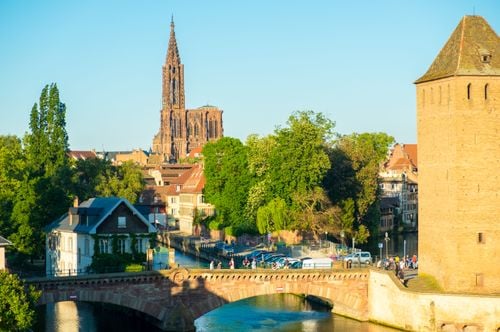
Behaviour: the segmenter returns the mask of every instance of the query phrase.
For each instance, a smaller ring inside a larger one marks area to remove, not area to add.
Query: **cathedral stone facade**
[[[500,269],[499,265],[500,243],[500,103],[500,38],[481,16],[465,16],[461,21],[426,73],[416,81],[417,98],[419,197],[419,273],[433,275],[446,291],[500,294]]]
[[[223,136],[223,126],[222,115],[223,111],[214,106],[207,105],[194,109],[185,109],[185,103],[184,80],[184,66],[181,62],[176,40],[173,20],[171,24],[169,41],[165,64],[162,69],[163,80],[162,81],[162,106],[160,120],[160,129],[153,139],[152,150],[153,154],[159,155],[163,161],[172,162],[178,162],[180,158],[186,157],[189,152],[195,148],[202,147],[205,143],[217,140]]]

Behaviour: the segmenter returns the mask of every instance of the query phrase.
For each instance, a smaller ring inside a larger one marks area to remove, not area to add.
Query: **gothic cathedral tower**
[[[419,177],[419,273],[431,275],[448,291],[484,293],[500,293],[500,277],[498,259],[500,252],[500,38],[481,16],[464,16],[426,73],[416,81],[417,99]]]
[[[180,158],[184,158],[192,149],[203,146],[206,142],[218,139],[223,136],[222,111],[213,106],[205,106],[192,110],[186,110],[185,105],[184,78],[184,66],[181,61],[176,41],[173,18],[170,27],[170,34],[168,48],[165,63],[162,69],[162,106],[160,120],[160,129],[153,139],[152,152],[162,156],[162,160],[169,162],[178,162]]]

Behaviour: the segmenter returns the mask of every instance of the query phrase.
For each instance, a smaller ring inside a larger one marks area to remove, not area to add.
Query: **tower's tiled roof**
[[[420,83],[452,76],[483,75],[496,75],[500,76],[500,38],[482,16],[464,16],[426,73],[414,83]]]

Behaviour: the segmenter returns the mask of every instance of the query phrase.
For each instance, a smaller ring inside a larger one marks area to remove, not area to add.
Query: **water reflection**
[[[157,328],[146,321],[139,316],[131,312],[125,313],[123,308],[108,304],[104,304],[81,302],[64,301],[64,302],[51,303],[37,307],[37,321],[33,330],[37,332],[63,332],[86,331],[91,332],[104,331],[108,332],[159,331]]]
[[[392,332],[397,330],[369,323],[360,322],[331,314],[329,308],[312,303],[292,294],[274,294],[276,295],[259,296],[227,304],[220,308],[206,314],[195,321],[196,331],[206,332],[221,331],[258,332],[271,331],[286,332],[297,331],[308,332],[326,331],[383,332]]]

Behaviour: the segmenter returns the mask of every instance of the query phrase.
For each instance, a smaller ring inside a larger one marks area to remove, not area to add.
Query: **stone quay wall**
[[[480,331],[490,331],[495,332],[500,331],[500,296],[476,295],[425,293],[414,292],[407,289],[397,280],[393,274],[385,271],[371,270],[370,274],[368,292],[368,308],[370,321],[379,323],[411,331],[461,331],[465,332]]]

